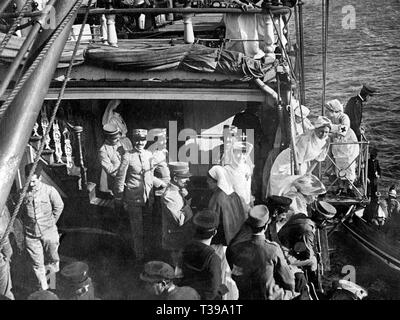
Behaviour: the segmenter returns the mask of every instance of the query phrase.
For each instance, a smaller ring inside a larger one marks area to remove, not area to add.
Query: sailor
[[[7,237],[2,248],[0,250],[0,296],[5,296],[7,299],[14,300],[14,296],[12,292],[11,293],[12,285],[10,270],[10,262],[13,252],[12,247],[9,240],[9,237]],[[3,239],[4,234],[10,220],[10,214],[6,205],[0,214],[0,239]]]
[[[58,253],[59,239],[58,230],[56,224],[64,208],[64,204],[60,195],[54,187],[46,184],[41,181],[41,176],[43,168],[42,163],[39,162],[31,179],[28,191],[23,201],[22,212],[22,221],[24,229],[26,249],[30,258],[33,270],[36,276],[39,286],[43,291],[49,288],[46,277],[45,260],[50,263],[46,266],[54,272],[59,272],[59,257]],[[28,177],[34,163],[32,163],[25,166],[25,176]]]
[[[114,185],[114,181],[119,168],[120,167],[122,155],[127,151],[133,150],[132,142],[126,137],[122,137],[119,128],[114,124],[110,123],[103,126],[103,132],[105,139],[103,144],[99,150],[98,155],[102,169],[100,181],[100,191],[105,192],[112,192]]]
[[[345,109],[345,113],[349,116],[350,120],[350,124],[358,139],[358,141],[361,141],[361,137],[364,131],[362,127],[362,115],[364,103],[368,101],[369,96],[373,96],[379,91],[368,84],[364,84],[360,92],[357,96],[350,98],[346,105]]]
[[[155,187],[166,186],[165,182],[155,177],[154,176],[154,168],[152,162],[152,153],[144,149],[146,145],[147,130],[143,129],[133,129],[132,138],[134,146],[133,150],[126,152],[122,157],[121,164],[115,179],[115,195],[117,199],[122,199],[125,212],[127,212],[129,216],[133,241],[133,247],[138,261],[143,260],[145,252],[144,243],[145,238],[144,225],[151,217],[154,198],[153,193],[153,184]],[[146,232],[146,237],[149,235]]]
[[[315,201],[311,206],[311,216],[309,216],[305,213],[296,213],[291,217],[278,233],[278,237],[286,258],[290,266],[301,268],[306,271],[309,280],[315,282],[317,269],[318,265],[317,256],[315,252],[315,244],[316,228],[322,226],[326,220],[332,219],[336,214],[336,209],[328,203],[323,201]]]
[[[238,287],[240,300],[291,300],[299,294],[295,292],[295,280],[294,275],[290,269],[283,254],[282,250],[278,244],[270,241],[265,238],[265,232],[270,219],[268,208],[264,205],[257,205],[249,212],[249,217],[243,227],[229,245],[227,251],[227,259],[232,271],[232,277],[235,281]]]
[[[221,259],[216,253],[214,249],[210,246],[212,239],[216,234],[219,221],[217,213],[210,210],[204,210],[199,212],[194,216],[193,221],[195,228],[193,240],[186,245],[183,252],[183,271],[184,277],[182,281],[184,284],[194,288],[200,295],[202,300],[221,300],[222,296],[226,293],[226,287],[222,285],[221,272]]]
[[[196,290],[188,286],[178,286],[174,283],[175,275],[174,268],[168,264],[164,262],[160,261],[149,261],[144,266],[144,271],[140,275],[140,279],[146,283],[146,290],[154,297],[160,298],[162,300],[200,300],[200,296]]]
[[[182,250],[191,238],[193,234],[193,227],[191,219],[193,215],[191,207],[191,199],[187,200],[188,192],[186,188],[191,175],[188,162],[170,162],[169,166],[171,174],[171,180],[162,196],[162,248],[170,253],[171,264],[175,269],[177,278],[182,276]]]
[[[377,158],[378,152],[376,148],[372,148],[370,152],[370,157],[368,162],[367,179],[368,184],[367,187],[367,193],[371,200],[375,197],[378,190],[378,182],[381,176],[381,170],[380,166],[379,161]]]
[[[356,163],[355,159],[359,156],[360,149],[357,138],[354,132],[350,127],[350,120],[347,114],[343,113],[343,106],[338,99],[334,99],[327,102],[325,106],[327,117],[332,121],[331,132],[332,136],[331,138],[333,143],[344,143],[342,144],[334,144],[332,147],[332,154],[335,160],[335,169],[339,182],[339,188],[337,191],[337,195],[342,195],[346,193],[348,196],[355,197],[356,195],[353,190],[352,186],[356,178]]]

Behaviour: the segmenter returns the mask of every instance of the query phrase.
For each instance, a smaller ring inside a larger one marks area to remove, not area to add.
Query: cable
[[[48,51],[65,27],[69,21],[73,16],[77,10],[75,5],[66,18],[62,22],[53,34],[45,46],[40,53],[35,59],[29,68],[24,75],[18,82],[10,94],[4,102],[0,108],[0,121],[7,109],[14,99],[25,83],[36,69],[39,64],[46,55]],[[82,2],[84,0],[78,0],[78,2]]]
[[[24,14],[27,10],[28,12],[28,8],[31,4],[33,0],[27,0],[25,3],[18,16],[13,23],[6,35],[3,39],[0,45],[0,56],[7,45],[13,34],[17,29],[17,28],[24,16]]]
[[[322,97],[322,115],[326,114],[325,113],[325,109],[326,89],[326,84],[327,62],[327,54],[328,38],[328,34],[329,12],[329,0],[323,0],[322,3],[322,58],[322,66],[323,72],[322,76],[323,78]]]

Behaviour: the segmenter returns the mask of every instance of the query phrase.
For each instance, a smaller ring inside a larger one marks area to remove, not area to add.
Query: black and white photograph
[[[194,318],[246,316],[251,308],[246,303],[263,300],[293,300],[299,308],[304,300],[400,300],[400,194],[400,51],[400,0],[0,0],[0,300],[132,300],[136,308],[146,309],[147,318]]]

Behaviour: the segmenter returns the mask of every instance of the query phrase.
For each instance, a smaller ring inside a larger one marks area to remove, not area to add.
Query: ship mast
[[[24,84],[2,116],[0,123],[0,203],[0,211],[2,211],[10,191],[21,160],[30,137],[32,129],[39,113],[48,90],[59,59],[69,35],[77,13],[77,9],[69,21],[63,21],[80,0],[70,1],[57,0],[54,5],[56,26],[59,27],[62,22],[66,23],[63,29],[28,80]],[[33,44],[30,56],[28,56],[28,61],[32,61],[37,57],[39,49],[47,42],[55,30],[48,28],[43,30],[38,36]]]

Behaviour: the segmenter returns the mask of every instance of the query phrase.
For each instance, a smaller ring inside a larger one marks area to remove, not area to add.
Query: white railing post
[[[184,39],[185,43],[194,43],[194,34],[192,22],[192,18],[193,14],[183,14],[184,30]],[[185,8],[190,8],[190,2],[187,3],[189,4],[186,4]]]
[[[118,47],[118,42],[115,24],[115,15],[111,14],[112,15],[106,15],[107,21],[107,33],[108,41],[109,45],[114,47]]]

